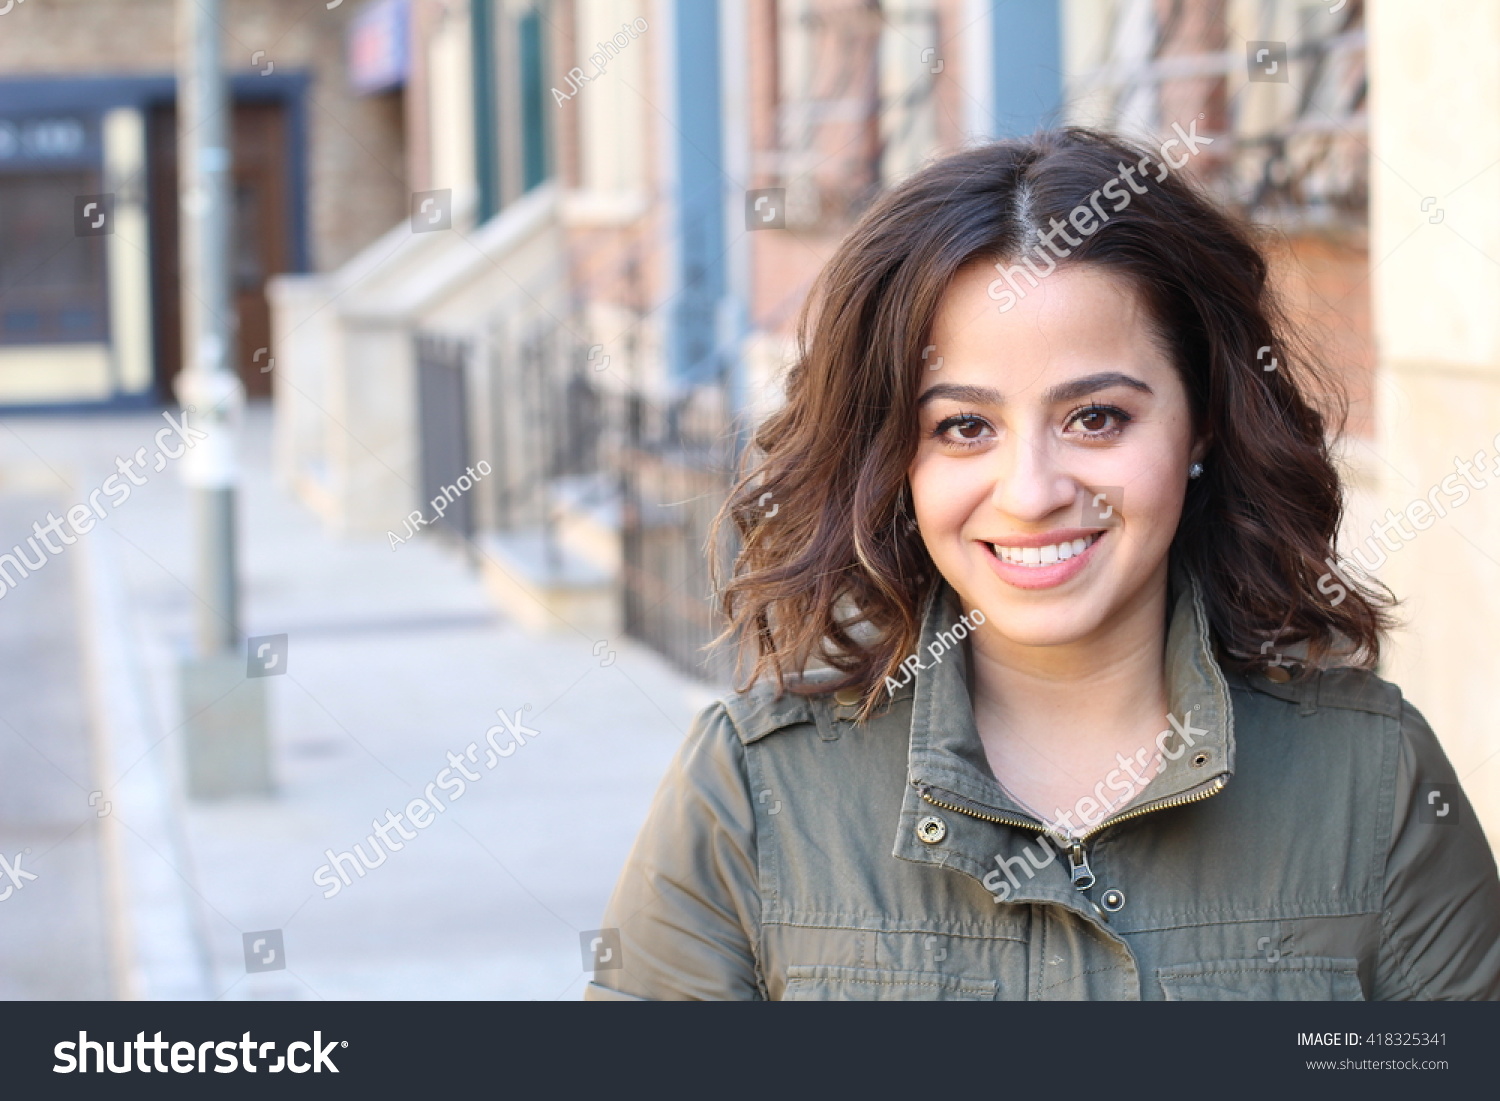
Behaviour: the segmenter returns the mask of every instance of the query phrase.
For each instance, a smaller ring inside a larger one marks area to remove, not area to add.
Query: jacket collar
[[[912,705],[907,789],[895,856],[957,864],[969,863],[917,840],[914,824],[936,808],[920,794],[925,789],[935,798],[997,817],[1033,822],[1036,818],[1007,795],[991,773],[975,724],[969,692],[970,672],[969,646],[955,635],[955,627],[970,610],[960,608],[956,592],[945,582],[939,582],[925,607]],[[1163,765],[1144,790],[1124,806],[1113,809],[1107,817],[1225,783],[1233,770],[1234,746],[1233,716],[1227,681],[1214,656],[1200,586],[1185,570],[1173,569],[1169,591],[1170,616],[1165,651],[1170,714],[1163,717]]]

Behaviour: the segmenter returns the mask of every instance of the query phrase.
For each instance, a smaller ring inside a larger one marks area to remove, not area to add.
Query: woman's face
[[[918,402],[921,441],[908,473],[918,526],[935,564],[969,608],[983,610],[991,633],[1017,646],[1046,647],[1100,639],[1111,625],[1145,609],[1165,591],[1168,551],[1179,521],[1191,463],[1198,457],[1187,394],[1166,354],[1151,337],[1148,317],[1127,281],[1086,264],[1059,267],[1005,314],[987,294],[994,265],[975,262],[959,272],[945,294],[933,330]]]

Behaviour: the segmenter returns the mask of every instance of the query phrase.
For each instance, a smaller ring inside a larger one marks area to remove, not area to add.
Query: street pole
[[[188,454],[184,477],[194,497],[198,587],[196,644],[199,657],[207,658],[234,650],[240,641],[234,555],[235,431],[244,392],[229,358],[237,323],[229,287],[230,189],[230,104],[219,55],[221,0],[179,0],[179,143],[182,300],[184,369],[178,380],[178,399],[194,409],[200,428],[210,436]]]
[[[237,321],[230,285],[232,108],[220,55],[222,0],[178,0],[178,129],[181,299],[183,367],[175,388],[190,423],[207,434],[181,461],[182,475],[193,501],[196,570],[194,654],[183,662],[182,696],[190,794],[201,797],[267,792],[270,788],[264,682],[246,679],[245,660],[238,652],[240,634],[235,547],[237,432],[245,395],[233,358]]]

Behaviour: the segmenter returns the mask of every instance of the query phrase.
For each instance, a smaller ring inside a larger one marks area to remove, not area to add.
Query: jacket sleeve
[[[1492,850],[1450,763],[1421,713],[1403,700],[1400,746],[1395,778],[1394,819],[1386,867],[1382,929],[1376,998],[1399,1000],[1431,1000],[1500,999],[1500,885]]]
[[[595,971],[584,1000],[680,999],[693,1000],[750,1000],[763,997],[756,964],[760,908],[754,807],[748,792],[744,748],[722,703],[716,703],[699,714],[662,782],[607,907],[603,927],[620,931],[621,967]]]

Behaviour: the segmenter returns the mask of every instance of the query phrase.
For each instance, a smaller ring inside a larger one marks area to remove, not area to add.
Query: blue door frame
[[[719,14],[717,0],[677,0],[673,10],[675,25],[674,77],[676,88],[676,130],[675,157],[678,189],[675,233],[680,280],[674,309],[670,353],[671,376],[679,383],[699,382],[715,376],[721,369],[717,347],[717,317],[726,288],[724,207],[726,182],[722,166],[722,136],[719,58]]]

